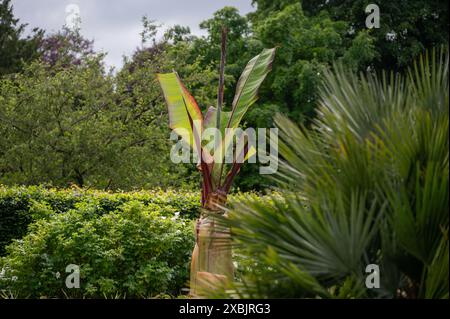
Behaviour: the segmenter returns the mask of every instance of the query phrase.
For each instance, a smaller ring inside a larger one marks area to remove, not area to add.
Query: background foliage
[[[81,30],[64,29],[50,35],[38,30],[27,38],[23,37],[23,26],[13,16],[10,1],[2,0],[0,13],[4,40],[0,41],[1,63],[6,63],[0,75],[4,75],[0,82],[0,171],[0,182],[4,184],[30,184],[43,183],[59,186],[75,185],[105,189],[128,189],[159,186],[197,185],[198,176],[193,165],[181,166],[170,163],[167,116],[160,90],[154,78],[156,72],[169,72],[175,67],[203,110],[215,104],[220,52],[220,30],[223,25],[229,29],[228,63],[226,68],[225,111],[230,107],[238,77],[248,60],[265,48],[278,46],[277,56],[271,73],[261,89],[259,102],[244,118],[245,125],[255,127],[272,127],[274,113],[281,112],[297,123],[309,125],[316,115],[318,95],[325,69],[337,60],[355,71],[390,69],[402,71],[424,49],[448,43],[448,3],[444,1],[381,1],[382,21],[380,29],[366,29],[364,10],[369,1],[319,1],[254,0],[255,11],[244,17],[234,8],[226,7],[214,13],[212,17],[199,24],[206,32],[205,36],[193,36],[187,26],[167,26],[162,38],[156,36],[161,25],[147,17],[143,18],[142,44],[131,57],[126,57],[124,67],[113,74],[105,70],[102,55],[94,52],[92,41],[83,38]],[[267,188],[271,183],[259,175],[257,165],[246,165],[236,184],[242,190]]]

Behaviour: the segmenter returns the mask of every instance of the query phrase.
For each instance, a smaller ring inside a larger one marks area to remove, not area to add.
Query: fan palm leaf
[[[235,204],[228,215],[237,247],[254,261],[254,271],[248,269],[234,289],[239,296],[249,295],[263,297],[356,297],[448,298],[448,209],[449,205],[448,72],[449,57],[447,48],[424,55],[404,74],[385,73],[371,74],[355,74],[338,65],[326,73],[318,115],[312,128],[299,127],[284,116],[278,115],[274,120],[280,131],[279,151],[283,159],[276,179],[282,199],[275,197],[271,203],[264,203],[249,199]],[[373,290],[365,286],[366,268],[370,264],[379,265],[381,287]]]

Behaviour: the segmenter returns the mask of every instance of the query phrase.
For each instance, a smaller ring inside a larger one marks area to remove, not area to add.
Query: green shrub
[[[130,201],[113,212],[103,214],[99,214],[99,205],[83,202],[75,204],[76,209],[68,210],[65,214],[52,213],[50,206],[34,207],[34,213],[46,215],[29,226],[29,233],[21,240],[16,240],[7,247],[7,256],[2,258],[0,264],[0,290],[9,291],[20,297],[68,297],[72,298],[87,297],[150,297],[160,294],[179,294],[182,287],[186,286],[188,278],[190,257],[194,243],[194,228],[191,220],[176,217],[167,217],[138,201]],[[68,264],[77,264],[80,268],[80,289],[66,289],[65,279],[68,274],[65,270]]]
[[[100,215],[114,211],[118,209],[123,205],[131,201],[137,201],[162,214],[168,216],[172,216],[175,212],[179,212],[181,217],[193,219],[199,215],[200,201],[199,193],[195,192],[178,191],[170,190],[165,191],[159,190],[132,192],[121,192],[113,193],[98,191],[74,189],[60,190],[34,186],[28,187],[8,187],[0,186],[0,256],[5,254],[4,247],[14,239],[21,239],[27,232],[27,228],[30,223],[38,218],[43,217],[39,214],[33,213],[33,209],[42,205],[47,205],[55,213],[65,213],[74,208],[78,203],[86,203],[97,206],[96,213]]]

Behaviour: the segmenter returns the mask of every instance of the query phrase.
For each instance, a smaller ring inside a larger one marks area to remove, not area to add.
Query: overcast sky
[[[140,45],[140,33],[142,29],[141,18],[145,15],[162,23],[166,27],[178,24],[190,27],[192,33],[199,35],[203,34],[198,26],[201,21],[211,17],[214,12],[225,6],[233,6],[239,9],[242,15],[254,10],[251,5],[251,0],[37,0],[12,0],[15,16],[19,18],[22,23],[28,23],[30,27],[39,27],[49,32],[58,31],[73,15],[74,9],[79,8],[81,19],[81,31],[84,36],[95,41],[95,49],[107,52],[106,63],[110,66],[120,67],[122,63],[122,55],[130,55],[136,47]]]

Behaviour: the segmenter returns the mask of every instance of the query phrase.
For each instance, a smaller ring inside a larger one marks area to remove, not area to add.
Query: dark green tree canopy
[[[365,8],[372,3],[376,3],[380,9],[380,28],[370,30],[370,35],[375,39],[374,47],[377,52],[374,64],[377,68],[388,69],[403,69],[415,58],[427,48],[437,47],[448,42],[449,34],[449,2],[440,0],[402,0],[398,1],[380,0],[375,2],[368,0],[357,0],[353,1],[339,0],[310,0],[306,1],[296,0],[253,0],[253,4],[257,7],[256,13],[251,14],[252,22],[257,23],[270,13],[283,10],[290,5],[296,3],[301,4],[306,15],[311,17],[317,16],[322,12],[328,12],[333,21],[346,21],[351,29],[350,37],[356,37],[359,31],[367,30],[365,25],[366,17]]]

